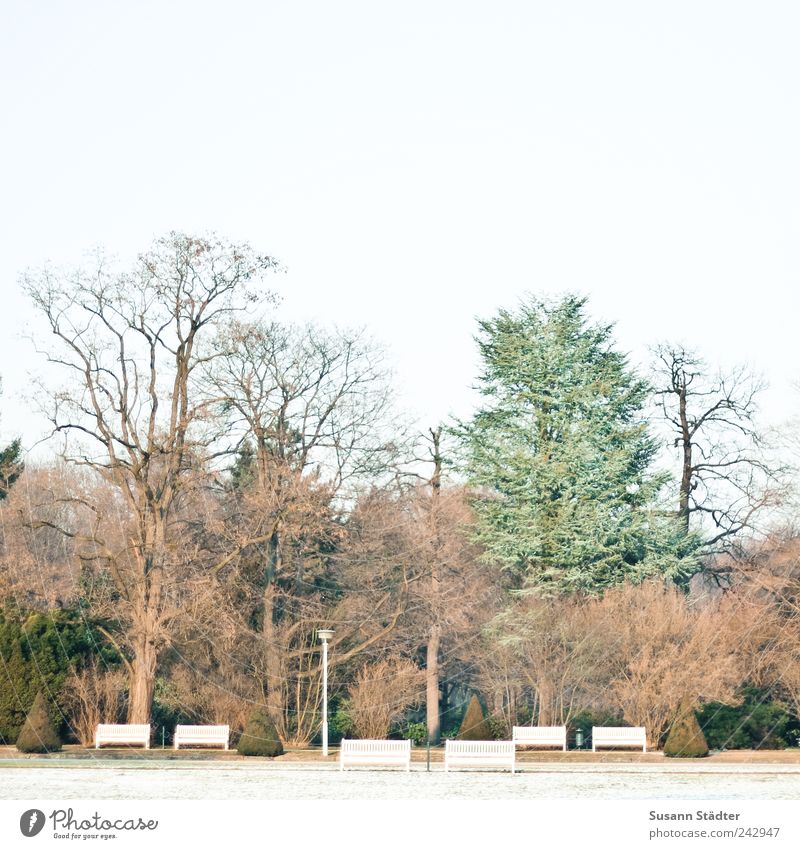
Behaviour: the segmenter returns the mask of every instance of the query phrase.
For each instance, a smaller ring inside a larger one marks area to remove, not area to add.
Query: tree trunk
[[[506,706],[504,696],[504,690],[497,686],[491,694],[491,715],[497,717],[503,717],[505,714],[505,710]]]
[[[689,499],[692,481],[692,445],[687,412],[687,394],[686,385],[681,385],[679,392],[679,414],[681,430],[681,437],[683,454],[682,471],[679,498],[679,518],[687,535],[689,531],[690,507]]]
[[[430,430],[432,442],[432,457],[434,465],[433,474],[430,481],[432,502],[431,509],[432,532],[434,537],[436,550],[431,564],[430,597],[430,608],[432,616],[426,655],[426,714],[428,733],[428,741],[433,745],[439,745],[441,734],[441,718],[439,698],[439,653],[441,638],[441,627],[439,623],[439,565],[437,560],[440,544],[438,532],[438,518],[439,500],[441,492],[442,468],[442,457],[440,451],[441,428]]]
[[[439,745],[441,733],[440,720],[439,687],[439,663],[440,629],[438,624],[433,624],[431,628],[427,646],[426,667],[426,699],[428,742],[432,745]]]
[[[540,679],[537,685],[539,701],[539,708],[538,725],[543,726],[552,726],[554,715],[552,700],[552,690],[549,681]]]
[[[128,710],[128,722],[132,724],[146,724],[150,722],[156,675],[158,655],[153,634],[146,632],[134,642],[134,656],[131,664],[130,677],[130,690]]]
[[[276,529],[270,540],[268,560],[263,598],[263,616],[262,633],[264,645],[266,676],[267,711],[278,729],[285,726],[283,714],[283,683],[281,679],[281,654],[277,639],[274,619],[275,595],[275,579],[280,567],[281,554],[279,534]]]
[[[146,724],[150,722],[160,648],[164,647],[159,632],[159,612],[161,607],[166,545],[166,525],[164,511],[158,510],[147,516],[148,522],[139,551],[141,555],[137,561],[139,576],[138,590],[135,597],[133,614],[134,634],[132,641],[133,659],[130,665],[130,687],[128,713],[128,722],[132,724]]]

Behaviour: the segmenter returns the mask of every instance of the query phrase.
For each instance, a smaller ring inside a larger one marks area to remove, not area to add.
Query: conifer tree
[[[22,472],[23,468],[21,443],[19,439],[16,439],[4,448],[0,449],[0,499],[4,499],[12,486]]]
[[[467,475],[476,493],[477,541],[484,546],[487,559],[510,572],[518,588],[553,594],[576,592],[595,594],[624,581],[662,575],[683,581],[697,568],[695,538],[683,536],[674,518],[657,503],[667,477],[650,470],[659,446],[649,433],[643,410],[650,389],[613,347],[612,327],[590,324],[585,315],[585,299],[569,296],[555,304],[529,299],[515,313],[503,310],[494,318],[480,322],[479,347],[483,363],[480,385],[484,403],[470,422],[460,426]]]
[[[667,737],[664,747],[664,755],[668,757],[706,757],[709,753],[709,747],[691,704],[684,703],[681,707]]]
[[[40,690],[36,696],[30,711],[18,736],[16,744],[18,750],[24,753],[46,753],[59,751],[61,747],[60,738],[48,710],[48,704],[43,694]]]
[[[238,745],[238,752],[243,755],[250,756],[263,756],[274,757],[283,754],[283,747],[273,723],[265,707],[259,705],[253,711],[247,723]]]
[[[489,725],[484,716],[483,709],[477,696],[473,694],[470,700],[459,730],[458,735],[458,740],[487,740],[492,739],[491,731]]]

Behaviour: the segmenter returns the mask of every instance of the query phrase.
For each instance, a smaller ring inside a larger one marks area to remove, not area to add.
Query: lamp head
[[[334,631],[330,629],[318,629],[317,634],[318,638],[325,642],[333,637]]]

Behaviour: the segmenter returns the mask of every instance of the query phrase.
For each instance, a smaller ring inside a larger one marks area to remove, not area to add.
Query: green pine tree
[[[62,744],[57,730],[48,710],[48,703],[40,690],[36,696],[23,726],[17,738],[16,745],[17,749],[24,753],[46,753],[59,751]]]
[[[477,696],[473,694],[470,700],[459,730],[458,735],[458,740],[489,740],[493,739],[490,726],[484,715],[483,709]]]
[[[676,718],[671,727],[664,746],[664,755],[668,757],[706,757],[709,753],[709,748],[692,705],[685,702],[678,711]]]
[[[484,546],[487,558],[511,573],[519,588],[554,594],[582,591],[593,595],[623,581],[661,575],[682,581],[697,569],[695,537],[685,538],[673,517],[657,506],[666,478],[650,471],[658,448],[647,427],[643,410],[650,387],[637,377],[622,354],[614,350],[611,326],[591,325],[585,315],[585,299],[569,296],[555,304],[529,299],[514,313],[502,309],[495,318],[480,322],[479,348],[483,363],[479,386],[485,402],[470,422],[460,426],[468,478],[476,493],[477,541]]]
[[[0,449],[0,499],[5,498],[14,482],[18,479],[23,470],[21,441],[18,438],[2,449]]]
[[[274,757],[283,754],[283,747],[273,723],[265,707],[258,706],[252,712],[238,744],[238,752],[243,755],[250,756],[263,756]]]

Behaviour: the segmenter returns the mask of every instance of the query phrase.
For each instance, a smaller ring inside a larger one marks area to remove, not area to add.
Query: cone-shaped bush
[[[492,733],[490,727],[484,716],[483,710],[477,696],[472,695],[458,733],[458,739],[463,740],[492,740]]]
[[[264,756],[273,757],[283,754],[284,750],[274,725],[265,707],[255,707],[246,725],[238,746],[238,752],[243,755],[250,756]]]
[[[59,751],[62,746],[59,735],[49,714],[46,700],[41,690],[37,694],[23,726],[17,738],[16,746],[19,751],[26,753],[46,753]]]
[[[699,724],[693,706],[685,703],[680,709],[676,719],[673,723],[664,746],[664,755],[670,757],[703,757],[709,755],[709,748],[702,730]]]

